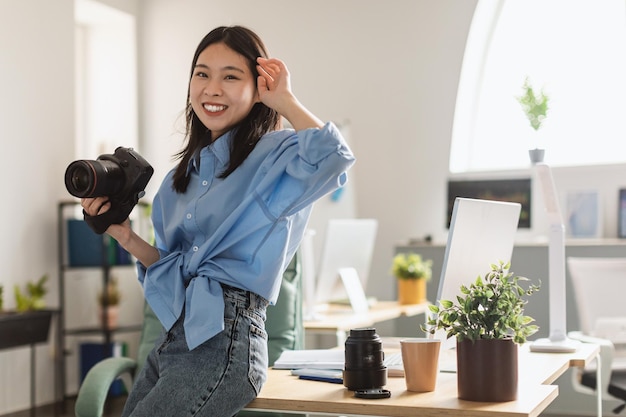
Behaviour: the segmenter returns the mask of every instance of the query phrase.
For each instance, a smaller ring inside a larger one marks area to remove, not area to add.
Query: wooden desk
[[[395,301],[378,301],[365,313],[355,313],[349,305],[329,304],[319,307],[317,311],[317,318],[304,321],[304,327],[306,331],[323,332],[334,332],[337,336],[337,346],[343,346],[346,338],[346,332],[353,328],[370,327],[377,323],[393,319],[404,316],[411,317],[428,312],[428,303],[409,305],[402,305]]]
[[[457,396],[456,373],[439,373],[435,391],[428,393],[414,393],[406,391],[404,378],[389,378],[385,388],[391,390],[392,396],[388,399],[368,400],[354,398],[353,393],[340,384],[300,380],[283,370],[270,370],[267,381],[258,397],[246,407],[250,409],[280,411],[300,413],[322,413],[336,415],[383,416],[398,417],[424,416],[439,417],[449,415],[465,417],[478,417],[489,416],[508,417],[537,416],[558,396],[558,387],[550,384],[556,380],[567,368],[583,366],[599,354],[599,346],[591,344],[584,344],[574,353],[531,353],[526,346],[520,348],[518,400],[509,402],[497,403],[484,403],[459,400]]]

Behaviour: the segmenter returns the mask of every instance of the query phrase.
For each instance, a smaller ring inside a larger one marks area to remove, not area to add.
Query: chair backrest
[[[137,374],[143,366],[150,352],[154,346],[158,337],[163,333],[163,327],[159,320],[147,302],[144,302],[143,323],[138,350],[137,363]]]
[[[624,304],[624,294],[626,294],[626,258],[596,258],[568,257],[567,262],[568,270],[572,281],[580,325],[580,329],[584,334],[607,339],[616,344],[626,343],[626,308]]]
[[[277,303],[272,306],[268,306],[267,313],[266,329],[268,334],[269,365],[271,366],[284,350],[303,349],[304,335],[302,311],[302,281],[298,254],[296,254],[284,273]],[[137,361],[139,371],[145,362],[157,339],[161,335],[163,328],[157,317],[147,303],[145,303],[144,312],[144,320],[139,345]]]
[[[272,366],[276,360],[284,350],[296,350],[304,348],[303,305],[302,276],[299,257],[300,256],[297,252],[284,273],[279,294],[278,299],[275,305],[268,306],[267,311],[266,330],[268,334],[268,347],[269,365]]]

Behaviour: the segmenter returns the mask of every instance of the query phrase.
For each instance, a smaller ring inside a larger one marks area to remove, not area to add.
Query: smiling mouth
[[[209,112],[214,113],[222,111],[226,109],[228,107],[224,105],[218,105],[204,104],[203,106],[205,110],[206,110]]]

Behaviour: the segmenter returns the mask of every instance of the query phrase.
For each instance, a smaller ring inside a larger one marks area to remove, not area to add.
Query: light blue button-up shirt
[[[345,184],[347,180],[346,172],[354,162],[354,157],[342,136],[332,123],[328,123],[321,129],[307,129],[302,131],[282,130],[265,135],[244,162],[225,179],[219,177],[229,163],[229,147],[232,137],[230,131],[203,149],[189,165],[190,182],[185,194],[177,194],[172,187],[173,170],[166,176],[153,202],[152,218],[160,260],[147,268],[139,267],[139,279],[143,286],[146,299],[166,329],[170,330],[185,308],[184,326],[189,350],[193,349],[223,330],[223,296],[221,283],[251,291],[274,303],[277,299],[283,272],[301,241],[314,201]]]

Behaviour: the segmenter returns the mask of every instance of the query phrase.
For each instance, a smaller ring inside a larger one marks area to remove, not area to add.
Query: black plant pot
[[[512,401],[517,399],[518,374],[518,347],[511,338],[506,339],[480,339],[475,341],[465,340],[457,343],[457,369],[458,397],[463,400],[487,402],[497,402]]]
[[[20,346],[42,343],[47,341],[53,312],[52,310],[37,310],[39,311],[17,312],[0,312],[0,349],[5,349]]]

